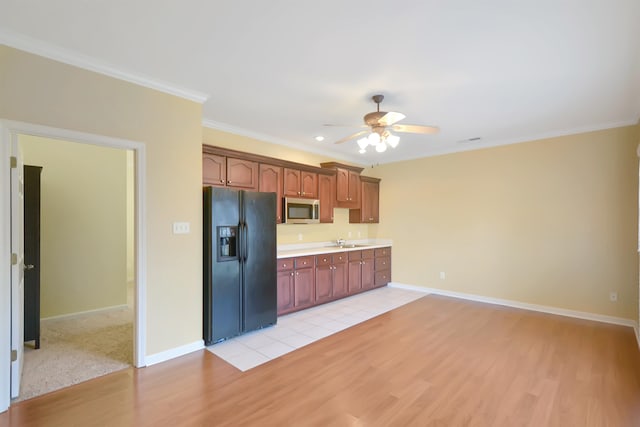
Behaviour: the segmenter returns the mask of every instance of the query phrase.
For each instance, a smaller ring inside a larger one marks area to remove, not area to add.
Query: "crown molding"
[[[6,30],[0,30],[0,44],[41,56],[70,65],[142,86],[202,104],[209,98],[207,94],[189,89],[178,87],[172,84],[137,73],[125,71],[92,57],[88,56],[13,32]]]
[[[362,159],[358,159],[357,157],[352,157],[333,152],[316,147],[301,144],[289,141],[284,139],[261,133],[252,131],[247,129],[208,119],[203,119],[202,123],[204,127],[251,138],[266,142],[284,146],[304,152],[309,152],[329,157],[330,158],[352,162],[358,164],[362,164]]]
[[[419,158],[431,157],[481,149],[542,140],[586,133],[629,126],[634,126],[639,123],[639,119],[635,119],[631,119],[594,125],[541,133],[529,136],[492,141],[485,141],[475,144],[471,143],[463,145],[456,143],[456,145],[433,149],[419,157],[406,157],[395,159],[389,162],[384,163],[394,163],[403,161],[416,160]],[[378,163],[383,164],[383,162]]]

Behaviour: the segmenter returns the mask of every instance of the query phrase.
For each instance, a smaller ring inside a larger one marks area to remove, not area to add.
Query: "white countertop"
[[[362,250],[393,246],[391,239],[360,239],[358,240],[347,240],[345,245],[340,247],[336,245],[335,241],[316,242],[310,243],[296,244],[278,245],[277,250],[277,259],[300,256],[313,255],[340,252]]]

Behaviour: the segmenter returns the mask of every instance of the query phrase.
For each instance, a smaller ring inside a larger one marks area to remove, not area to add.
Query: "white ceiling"
[[[203,121],[206,125],[363,164],[375,164],[636,123],[640,115],[640,2],[636,0],[439,1],[431,0],[326,0],[313,2],[290,0],[217,2],[202,0],[92,0],[0,0],[0,43],[196,99],[203,100]],[[355,140],[338,146],[332,142],[358,130],[364,114],[376,109],[370,97],[378,92],[384,94],[383,110],[403,112],[407,117],[400,123],[437,125],[442,129],[438,135],[402,135],[398,148],[381,153],[358,154]],[[325,123],[355,125],[351,127],[323,127]],[[315,135],[325,135],[325,142],[314,141]],[[480,142],[459,142],[481,136]]]

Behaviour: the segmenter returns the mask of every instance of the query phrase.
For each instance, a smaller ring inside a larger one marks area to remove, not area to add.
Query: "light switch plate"
[[[188,222],[174,222],[173,225],[173,234],[189,234],[190,230],[190,223]]]

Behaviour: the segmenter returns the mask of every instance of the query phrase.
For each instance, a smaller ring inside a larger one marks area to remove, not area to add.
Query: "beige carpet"
[[[129,307],[101,312],[41,321],[41,334],[40,349],[36,350],[29,344],[25,344],[24,365],[20,396],[14,402],[27,399],[131,366],[133,349],[133,312]]]

